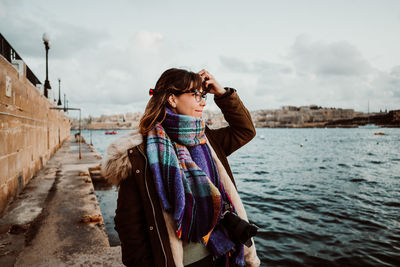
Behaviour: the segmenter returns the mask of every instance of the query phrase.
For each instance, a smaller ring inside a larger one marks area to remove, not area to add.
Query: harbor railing
[[[5,59],[11,63],[14,63],[11,61],[16,60],[23,60],[20,56],[16,51],[8,42],[0,32],[0,53]],[[40,80],[35,76],[31,69],[27,66],[26,67],[26,77],[35,87],[37,84],[41,84]]]

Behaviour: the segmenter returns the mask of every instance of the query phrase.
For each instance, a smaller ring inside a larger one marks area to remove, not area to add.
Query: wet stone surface
[[[0,220],[0,266],[88,266],[98,264],[105,266],[123,266],[121,260],[120,247],[110,247],[107,237],[101,213],[89,174],[88,169],[99,164],[99,154],[85,143],[81,146],[82,160],[78,158],[78,144],[70,137],[36,176],[30,182],[11,205]],[[81,218],[89,218],[89,222],[83,223]],[[88,174],[81,177],[82,173]]]

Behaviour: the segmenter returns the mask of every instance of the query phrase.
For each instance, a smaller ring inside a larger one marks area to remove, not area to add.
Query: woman
[[[115,228],[120,236],[123,263],[128,266],[260,266],[254,244],[248,247],[234,240],[222,222],[221,215],[228,211],[237,214],[247,222],[246,212],[236,190],[236,186],[226,157],[252,139],[255,135],[255,130],[249,113],[240,100],[235,90],[230,88],[223,88],[210,73],[205,70],[195,73],[180,69],[169,69],[163,73],[150,93],[151,97],[139,125],[139,130],[121,138],[109,146],[106,158],[102,165],[103,176],[111,182],[119,186],[119,192],[115,220]],[[202,117],[207,92],[214,95],[214,100],[222,111],[229,126],[214,130],[205,127]]]

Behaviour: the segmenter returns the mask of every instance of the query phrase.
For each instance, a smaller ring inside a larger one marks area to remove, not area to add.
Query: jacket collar
[[[132,170],[132,166],[129,160],[127,151],[139,145],[143,145],[143,137],[138,131],[134,131],[130,133],[119,138],[113,142],[108,146],[106,156],[103,160],[101,166],[101,172],[103,177],[110,183],[117,185],[119,185],[122,180],[127,178],[130,174]]]

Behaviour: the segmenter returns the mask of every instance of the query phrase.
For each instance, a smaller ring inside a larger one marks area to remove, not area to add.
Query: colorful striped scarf
[[[215,162],[212,158],[210,149],[206,143],[205,126],[203,120],[195,117],[175,114],[167,108],[166,118],[162,124],[157,124],[155,128],[147,134],[147,154],[162,207],[167,212],[172,213],[177,226],[176,231],[178,238],[185,242],[201,242],[207,246],[215,257],[230,253],[235,255],[235,263],[244,266],[243,253],[243,245],[236,245],[230,239],[225,229],[217,224],[221,215],[224,201],[230,203],[229,197],[224,191]]]

